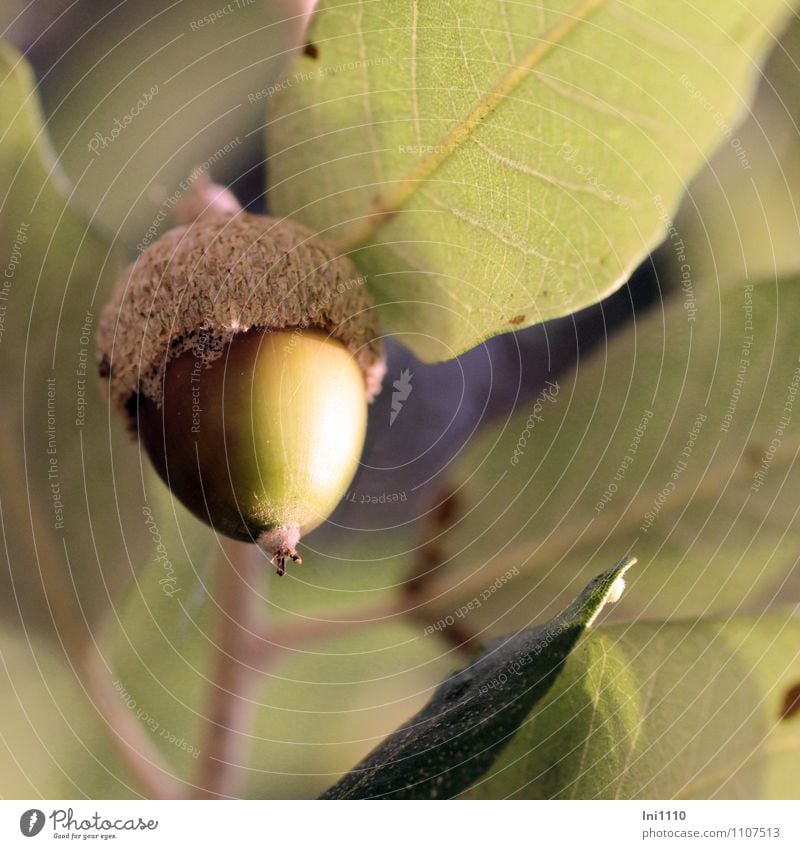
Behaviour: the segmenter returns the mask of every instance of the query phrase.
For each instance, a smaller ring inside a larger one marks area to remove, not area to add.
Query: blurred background
[[[800,267],[796,206],[800,174],[799,24],[782,35],[764,68],[753,106],[689,188],[674,225],[688,259],[681,262],[672,237],[638,268],[628,284],[601,304],[559,321],[496,337],[451,362],[426,366],[389,339],[386,389],[371,408],[367,444],[360,472],[329,524],[309,538],[304,571],[277,588],[265,577],[264,602],[277,622],[371,603],[445,555],[431,550],[460,508],[452,487],[475,439],[493,426],[502,432],[515,412],[527,411],[547,382],[572,374],[594,355],[605,356],[616,337],[663,311],[671,296],[681,292],[687,263],[694,292],[722,293],[732,280],[773,280]],[[242,3],[210,24],[202,21],[225,6],[217,0],[110,2],[103,0],[4,0],[0,29],[33,66],[48,141],[73,188],[72,203],[123,259],[133,258],[145,233],[170,227],[160,210],[195,165],[211,161],[210,176],[231,188],[247,209],[262,213],[269,170],[264,154],[269,89],[300,45],[309,8],[296,1]],[[246,782],[248,795],[263,796],[314,796],[416,708],[435,683],[464,656],[457,639],[433,645],[422,638],[424,625],[453,609],[454,600],[441,599],[409,624],[390,622],[366,634],[345,635],[324,648],[304,647],[268,675],[261,691]],[[138,574],[126,535],[119,596],[108,590],[106,566],[94,564],[93,584],[106,586],[99,603],[113,614],[102,635],[105,650],[115,663],[114,685],[170,739],[155,741],[178,773],[189,771],[198,742],[212,605],[209,598],[208,536],[161,492],[161,526],[184,597],[179,611],[157,586],[160,568],[143,539],[147,570]],[[36,649],[38,672],[26,678],[34,632],[4,627],[3,654],[9,685],[0,697],[0,795],[129,796],[136,792],[107,745],[96,716],[77,717],[86,695],[56,648]],[[535,596],[523,614],[492,613],[480,627],[481,636],[541,620],[558,595]],[[116,499],[140,504],[139,489],[158,494],[159,481],[115,478]],[[566,574],[565,592],[570,592],[597,564],[588,556]],[[796,601],[797,577],[780,574],[781,593]],[[399,414],[392,418],[393,391],[405,394]],[[134,448],[127,446],[131,467],[143,474]],[[107,427],[98,399],[92,414]],[[20,391],[10,385],[9,408]]]

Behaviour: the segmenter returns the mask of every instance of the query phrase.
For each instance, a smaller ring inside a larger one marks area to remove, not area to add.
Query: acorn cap
[[[190,349],[205,364],[218,358],[235,334],[257,328],[282,329],[316,328],[330,334],[348,348],[363,371],[368,401],[378,394],[385,367],[376,311],[363,278],[349,259],[315,236],[312,231],[294,221],[244,213],[223,214],[210,211],[188,225],[174,228],[144,250],[120,278],[99,323],[97,338],[100,375],[108,379],[111,399],[127,417],[130,426],[135,429],[136,396],[142,393],[161,407],[164,372],[168,361]]]

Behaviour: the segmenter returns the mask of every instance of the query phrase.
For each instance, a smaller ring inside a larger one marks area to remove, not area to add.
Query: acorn
[[[188,509],[223,535],[259,544],[282,575],[287,560],[301,562],[296,548],[300,537],[325,521],[345,493],[357,469],[364,443],[368,403],[378,394],[385,368],[376,312],[363,279],[350,260],[296,221],[247,214],[227,191],[200,178],[177,211],[183,223],[146,248],[120,278],[98,326],[98,365],[108,396],[141,441],[161,478]]]

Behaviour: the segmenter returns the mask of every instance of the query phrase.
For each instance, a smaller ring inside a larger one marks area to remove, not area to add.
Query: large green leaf
[[[107,245],[70,206],[71,189],[49,151],[31,73],[23,59],[5,43],[0,48],[0,102],[3,106],[0,151],[0,235],[3,275],[0,285],[0,352],[3,364],[0,388],[4,405],[4,442],[0,458],[0,505],[2,509],[3,565],[0,569],[0,614],[20,620],[26,628],[48,627],[54,619],[74,633],[83,628],[83,618],[91,623],[106,609],[149,544],[141,517],[142,497],[135,495],[142,478],[136,448],[120,428],[110,427],[107,406],[98,391],[94,363],[94,330],[117,265]],[[114,498],[114,478],[125,485],[125,498]]]
[[[756,65],[789,12],[783,0],[751,0],[735,4],[712,0],[618,2],[614,0],[550,0],[546,3],[475,2],[467,4],[325,1],[316,14],[311,32],[314,49],[297,58],[281,90],[273,98],[268,134],[271,209],[297,218],[348,248],[361,246],[354,256],[367,272],[386,325],[424,360],[447,359],[495,334],[573,312],[615,290],[664,235],[666,224],[688,181],[730,125],[743,113]]]
[[[640,623],[603,627],[589,634],[568,659],[565,670],[546,699],[537,706],[491,770],[466,796],[473,798],[579,798],[668,799],[677,798],[800,799],[797,754],[800,749],[800,712],[786,716],[787,696],[800,681],[800,619],[790,614],[777,613],[760,618],[662,623]]]
[[[794,320],[800,312],[800,286],[794,278],[775,284],[746,285],[718,294],[711,290],[660,304],[577,365],[573,375],[554,377],[538,399],[483,432],[447,471],[447,523],[430,523],[421,536],[418,567],[426,627],[444,631],[452,620],[473,635],[501,634],[550,617],[616,552],[634,551],[639,561],[634,588],[610,614],[625,619],[706,616],[723,612],[760,611],[780,597],[797,602],[797,585],[784,582],[796,562],[800,536],[800,400],[800,344]]]
[[[607,601],[617,599],[624,588],[623,575],[632,562],[627,560],[596,578],[563,613],[542,627],[488,643],[478,657],[466,667],[447,678],[424,708],[394,733],[325,794],[324,798],[451,798],[483,775],[515,733],[533,706],[543,698],[555,683],[567,658],[581,635],[595,619]]]

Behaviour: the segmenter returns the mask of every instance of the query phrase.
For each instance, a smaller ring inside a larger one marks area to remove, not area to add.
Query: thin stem
[[[431,595],[430,589],[436,570],[440,563],[440,552],[435,542],[426,544],[418,548],[416,560],[403,587],[402,593],[407,604],[404,611],[408,616],[425,625],[430,626],[431,602],[437,597]],[[479,646],[481,641],[478,634],[476,634],[463,623],[454,620],[445,629],[436,629],[439,636],[457,650],[470,656]],[[453,508],[455,497],[451,494],[442,501],[447,514],[437,518],[437,525],[446,520],[447,515]]]
[[[277,625],[264,623],[254,586],[265,571],[265,562],[256,547],[225,540],[222,557],[218,560],[215,594],[220,613],[205,730],[195,783],[194,798],[235,798],[241,795],[249,730],[257,705],[256,692],[265,675],[290,652],[300,650],[310,644],[356,632],[397,616],[420,616],[408,604],[410,594],[401,594],[366,605],[360,609],[327,619],[306,619]],[[460,632],[446,636],[456,647],[469,652],[474,644],[472,635]]]
[[[161,755],[157,747],[113,686],[109,667],[75,600],[74,587],[70,587],[65,577],[68,571],[59,564],[56,547],[48,542],[42,555],[37,552],[43,579],[43,589],[52,618],[55,634],[61,645],[66,659],[82,686],[89,700],[102,719],[101,726],[122,763],[135,778],[142,792],[147,798],[158,799],[179,798],[184,795],[182,783],[174,777],[168,763]],[[65,545],[64,554],[66,560],[67,554]]]
[[[354,632],[403,613],[396,600],[391,600],[367,606],[344,617],[271,626],[264,623],[254,586],[264,572],[265,564],[256,547],[225,540],[223,555],[218,561],[214,595],[220,611],[204,736],[201,745],[193,798],[235,798],[241,795],[245,771],[242,767],[247,753],[248,733],[257,705],[256,692],[264,677],[288,652],[299,649],[308,644]]]
[[[252,663],[263,670],[271,667],[276,658],[288,652],[301,649],[306,645],[326,640],[331,640],[384,622],[389,618],[400,615],[405,612],[399,604],[399,600],[390,599],[353,611],[348,611],[346,616],[323,619],[303,619],[300,623],[295,622],[271,626],[260,632],[252,645]]]
[[[110,684],[111,678],[107,664],[96,645],[92,642],[80,657],[79,666],[84,684],[95,708],[105,721],[108,737],[120,759],[135,777],[148,799],[177,799],[185,796],[182,783],[174,778],[167,764],[138,720]]]
[[[254,587],[264,570],[262,559],[255,556],[257,548],[225,539],[223,543],[223,556],[218,559],[215,596],[219,609],[219,622],[204,736],[198,761],[195,798],[234,797],[240,796],[245,773],[242,766],[247,750],[247,734],[255,708],[254,694],[261,679],[261,671],[248,662],[254,637],[263,628],[258,597]]]

